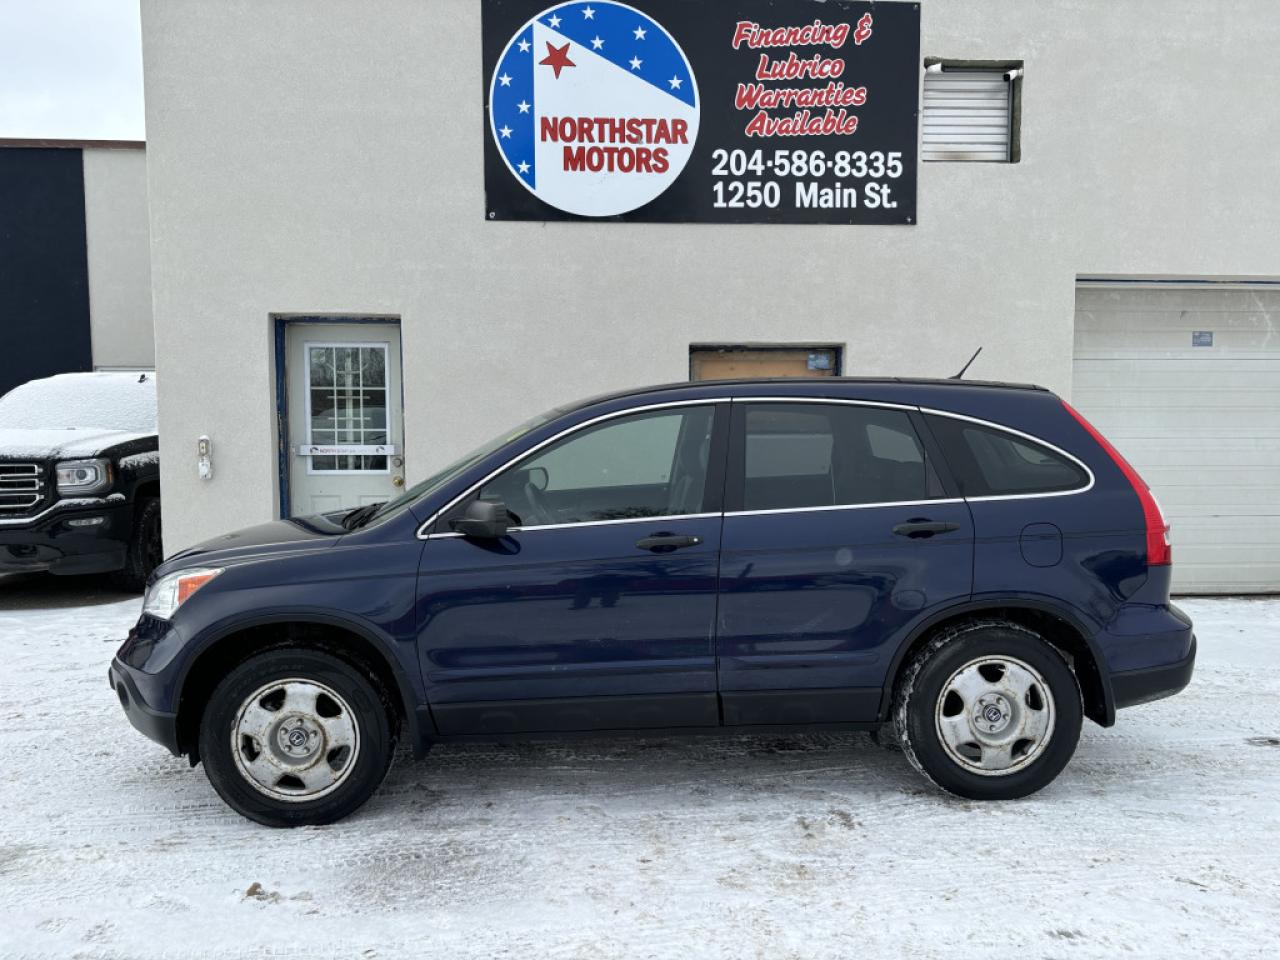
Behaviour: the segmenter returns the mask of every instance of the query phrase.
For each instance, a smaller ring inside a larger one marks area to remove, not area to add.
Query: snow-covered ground
[[[106,665],[140,604],[75,588],[0,582],[0,957],[555,958],[725,957],[742,958],[1275,956],[1280,944],[1280,601],[1198,600],[1182,604],[1196,618],[1201,658],[1192,686],[1177,698],[1127,711],[1109,732],[1088,725],[1074,762],[1053,787],[1023,802],[985,805],[945,798],[928,787],[897,754],[881,751],[859,734],[437,748],[424,763],[399,760],[379,795],[356,817],[328,828],[272,831],[242,820],[221,804],[202,775],[132,731],[105,681]]]

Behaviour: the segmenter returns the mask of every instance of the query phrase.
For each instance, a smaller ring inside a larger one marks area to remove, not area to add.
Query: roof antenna
[[[982,351],[982,347],[980,346],[960,371],[949,379],[961,380],[967,371]]]

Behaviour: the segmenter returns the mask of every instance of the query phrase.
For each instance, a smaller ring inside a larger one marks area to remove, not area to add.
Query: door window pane
[[[929,424],[966,496],[987,496],[1059,492],[1081,488],[1089,483],[1087,473],[1068,459],[1042,445],[999,430],[952,418],[930,415]]]
[[[483,499],[503,502],[522,528],[550,524],[668,516],[700,512],[703,502],[714,410],[707,406],[639,414],[609,421],[575,433],[513,467],[484,486],[479,495]]]
[[[906,412],[841,404],[761,404],[744,404],[745,453],[744,510],[762,510],[849,505],[933,499],[942,496],[942,487]]]
[[[317,344],[307,348],[309,421],[307,445],[330,447],[384,445],[388,443],[387,390],[387,346],[379,344],[365,345]],[[387,456],[337,452],[311,458],[310,470],[332,472],[387,472]]]

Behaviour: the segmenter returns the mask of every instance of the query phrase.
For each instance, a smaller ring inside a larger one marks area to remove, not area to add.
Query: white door
[[[288,397],[290,480],[290,515],[303,515],[347,509],[393,498],[403,486],[404,478],[399,330],[396,324],[360,323],[290,323],[286,329],[286,373]]]
[[[1111,287],[1086,285],[1077,289],[1072,403],[1108,437],[1149,483],[1172,525],[1174,591],[1188,593],[1252,593],[1280,591],[1280,331],[1280,290],[1264,287]]]

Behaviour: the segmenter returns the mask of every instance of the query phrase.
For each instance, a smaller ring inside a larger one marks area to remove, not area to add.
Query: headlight
[[[109,460],[101,459],[65,461],[58,464],[56,470],[57,489],[60,494],[73,495],[93,494],[107,488],[111,482],[111,465]]]
[[[222,572],[222,568],[190,568],[166,575],[154,583],[147,591],[143,607],[143,613],[161,619],[169,619],[178,608],[201,587]]]

